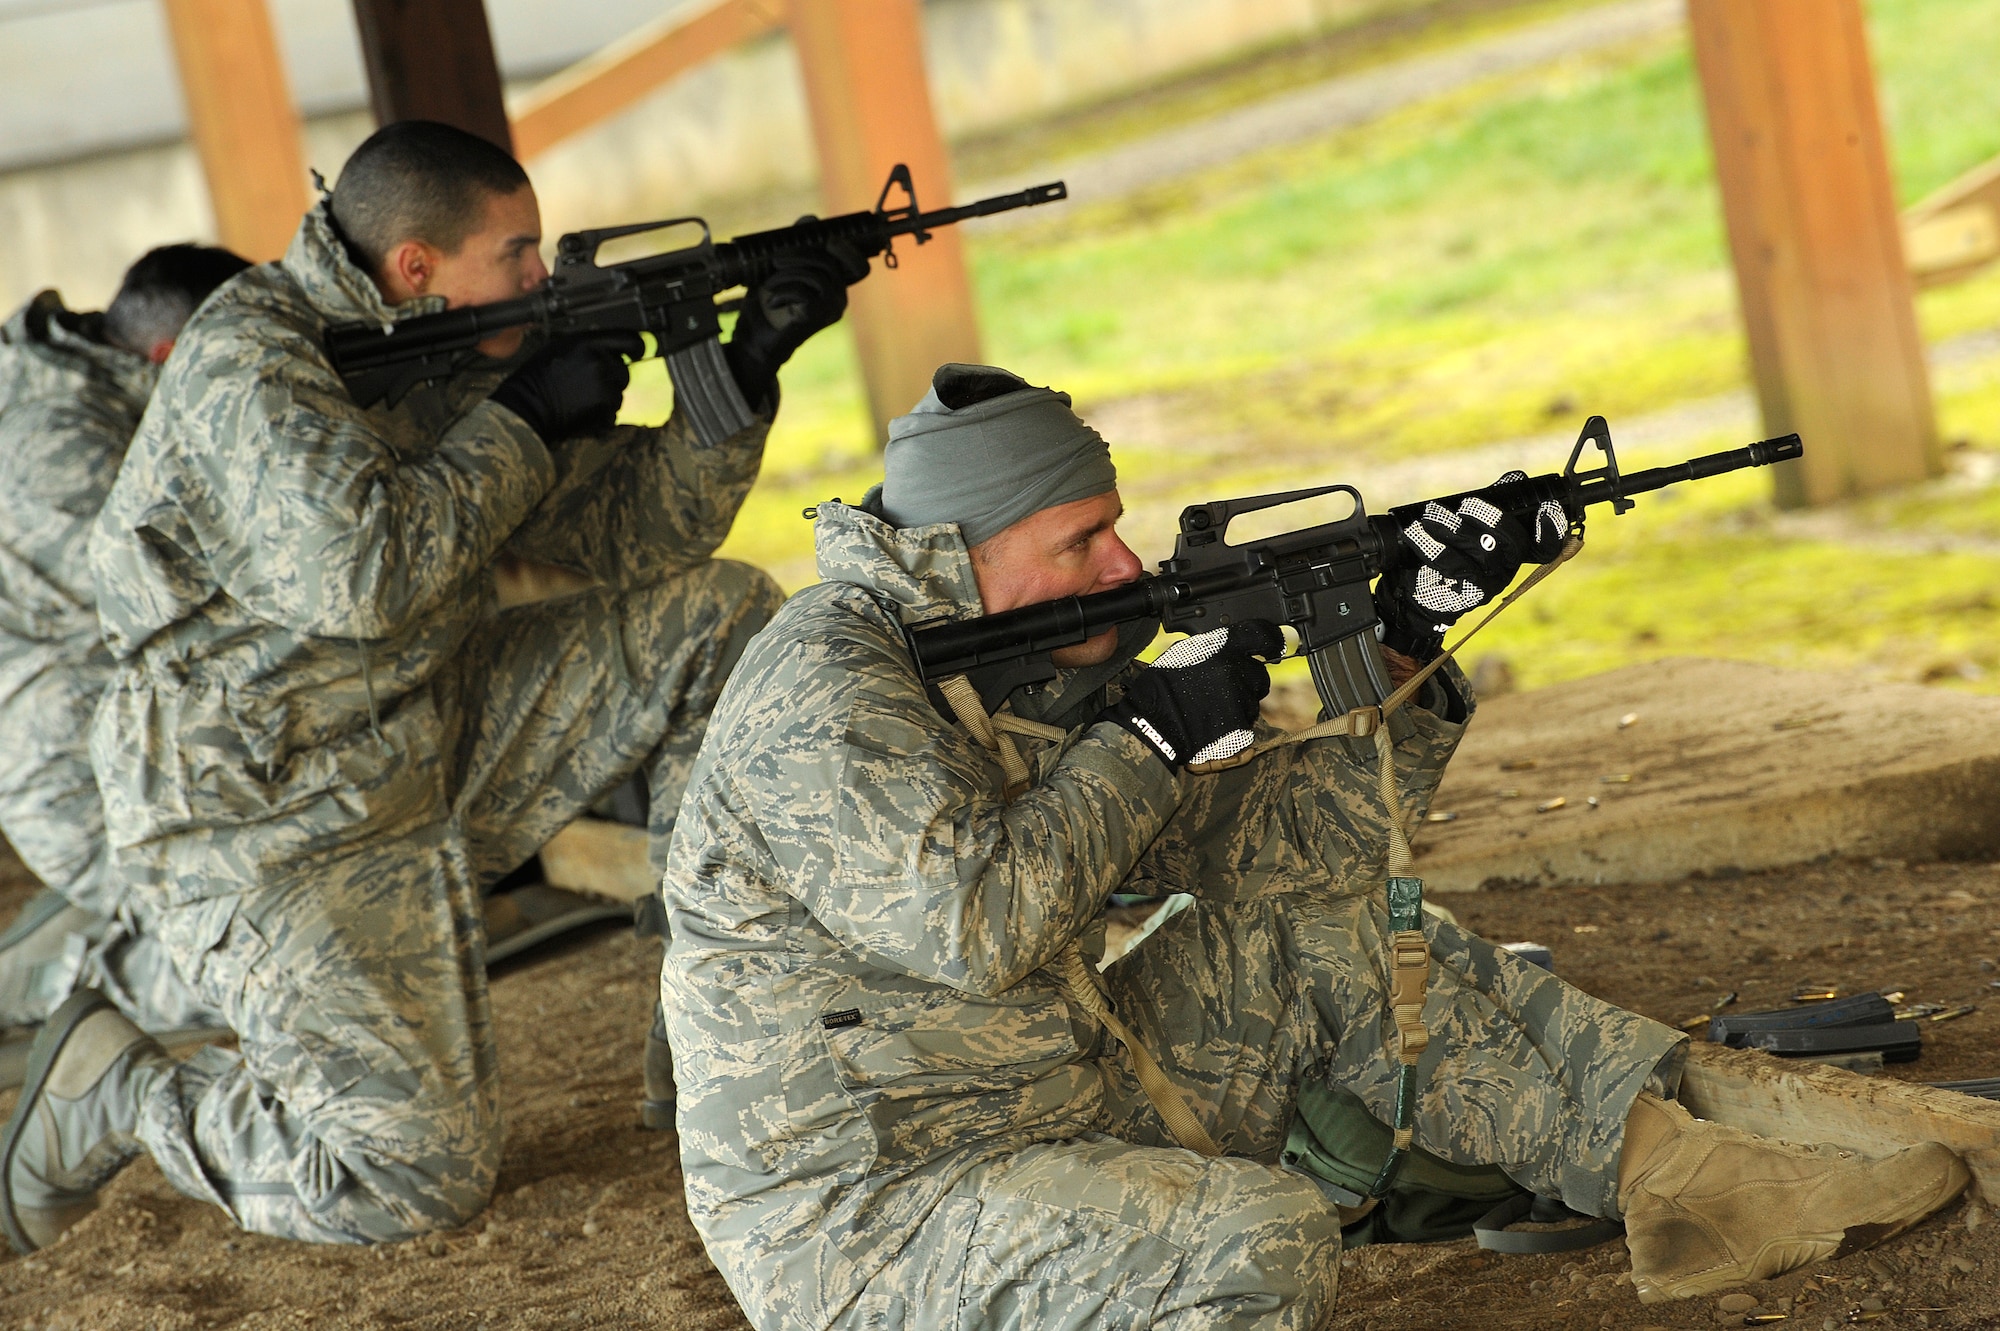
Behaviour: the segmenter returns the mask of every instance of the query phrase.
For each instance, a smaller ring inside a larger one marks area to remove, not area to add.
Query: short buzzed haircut
[[[177,244],[151,249],[126,271],[119,290],[104,313],[104,337],[112,346],[146,357],[157,344],[174,340],[193,312],[219,286],[250,266],[248,261],[226,249],[195,244]]]
[[[460,129],[433,121],[412,120],[393,123],[378,130],[359,146],[341,170],[332,198],[333,219],[356,256],[372,275],[395,246],[413,238],[449,254],[455,254],[483,219],[484,202],[493,195],[508,195],[529,184],[525,171],[511,155],[492,143]]]

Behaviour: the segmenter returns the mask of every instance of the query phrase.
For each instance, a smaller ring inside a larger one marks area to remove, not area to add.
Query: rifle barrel
[[[1060,181],[1030,187],[1010,194],[994,196],[963,205],[949,207],[916,215],[891,227],[892,234],[909,234],[978,217],[1060,201],[1067,197],[1066,183]]]
[[[1586,505],[1660,489],[1673,484],[1709,477],[1747,468],[1770,465],[1802,456],[1803,448],[1800,436],[1794,433],[1752,444],[1744,448],[1707,455],[1676,464],[1648,469],[1620,476],[1615,489],[1609,478],[1594,479],[1578,487],[1577,499]]]

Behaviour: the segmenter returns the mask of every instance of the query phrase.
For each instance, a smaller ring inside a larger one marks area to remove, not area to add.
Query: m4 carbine
[[[1677,483],[1800,457],[1803,443],[1796,433],[1669,466],[1621,474],[1605,419],[1593,415],[1586,424],[1564,470],[1408,504],[1371,517],[1353,486],[1335,485],[1192,505],[1182,512],[1174,555],[1155,574],[1106,592],[1046,602],[976,619],[912,625],[906,634],[919,671],[928,685],[964,673],[991,710],[1016,688],[1054,677],[1050,653],[1128,623],[1151,622],[1170,632],[1199,633],[1253,618],[1293,626],[1324,702],[1334,714],[1381,703],[1392,692],[1377,640],[1371,580],[1413,557],[1400,534],[1432,502],[1450,510],[1471,494],[1531,523],[1544,501],[1558,502],[1574,528],[1589,505],[1608,502],[1620,514],[1632,507],[1631,496]],[[1340,520],[1232,545],[1227,538],[1231,522],[1250,513],[1332,494],[1347,495],[1353,512]],[[1594,443],[1604,465],[1579,472],[1579,462]]]
[[[334,326],[325,334],[329,355],[356,402],[365,407],[386,399],[392,406],[414,386],[447,376],[470,360],[478,343],[506,329],[531,325],[554,337],[603,332],[650,332],[668,365],[677,400],[704,438],[724,438],[746,423],[729,420],[722,377],[730,374],[714,340],[720,329],[718,295],[763,280],[786,254],[839,244],[864,258],[882,256],[886,267],[896,267],[895,238],[906,235],[926,244],[933,230],[965,220],[1062,200],[1067,188],[1059,181],[964,205],[923,212],[918,205],[909,168],[899,164],[892,170],[874,209],[826,219],[804,218],[794,225],[715,242],[705,220],[689,217],[576,232],[560,237],[553,273],[539,288],[519,298],[418,316],[389,325],[351,323]],[[612,240],[685,225],[701,227],[701,241],[675,250],[604,266],[597,263],[599,247]]]

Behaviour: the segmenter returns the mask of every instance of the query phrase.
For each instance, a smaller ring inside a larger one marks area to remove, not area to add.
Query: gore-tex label
[[[863,1015],[860,1009],[848,1009],[824,1015],[821,1019],[823,1028],[830,1030],[857,1025],[862,1022]]]

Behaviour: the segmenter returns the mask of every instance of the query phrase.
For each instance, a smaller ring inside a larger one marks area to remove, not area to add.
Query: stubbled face
[[[1141,573],[1141,562],[1114,530],[1124,508],[1116,490],[1105,494],[1042,510],[1010,526],[972,550],[973,567],[985,612],[991,614],[1050,600],[1102,591],[1132,583]],[[1090,665],[1107,661],[1117,648],[1117,629],[1109,629],[1079,644],[1051,653],[1055,665],[1067,667]]]
[[[481,221],[454,252],[447,253],[426,242],[413,239],[399,243],[386,255],[375,280],[392,305],[423,295],[443,296],[449,309],[515,298],[532,290],[549,276],[539,251],[542,232],[537,196],[530,185],[508,194],[486,195]],[[518,352],[527,331],[525,327],[503,331],[477,345],[488,356],[503,358]]]

